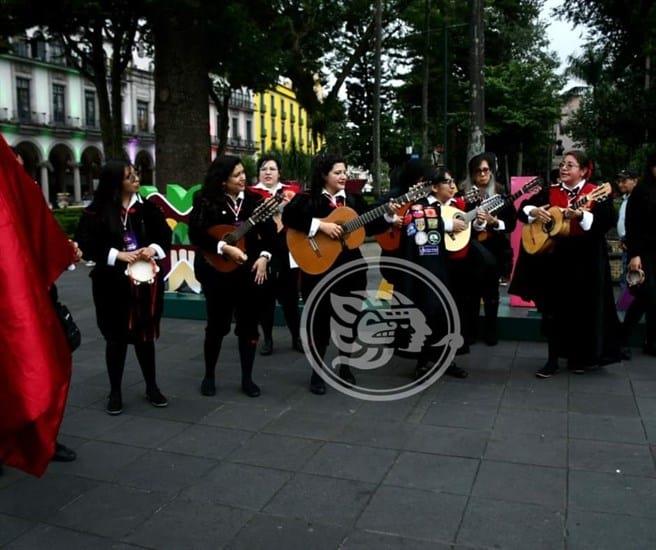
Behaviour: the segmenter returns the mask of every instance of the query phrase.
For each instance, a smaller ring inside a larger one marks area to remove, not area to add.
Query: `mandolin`
[[[552,250],[555,243],[554,237],[567,237],[570,233],[570,220],[564,218],[562,207],[552,206],[548,210],[552,218],[549,222],[544,222],[537,219],[522,228],[522,244],[525,251],[531,255],[544,253]],[[570,207],[575,210],[580,208],[588,203],[595,202],[600,202],[610,195],[612,191],[610,183],[603,183],[589,193],[578,198]]]
[[[265,221],[280,211],[280,205],[285,198],[280,194],[276,194],[260,203],[255,209],[250,217],[238,226],[226,224],[215,225],[207,229],[208,233],[218,241],[224,241],[230,245],[236,246],[243,251],[246,251],[245,236],[256,224]],[[235,261],[213,252],[203,251],[203,255],[207,262],[219,272],[230,272],[235,270],[239,265]]]
[[[402,233],[405,229],[392,225],[385,231],[375,236],[377,241],[383,250],[390,252],[397,250],[400,245]],[[467,204],[478,202],[480,199],[480,191],[476,188],[472,188],[463,195],[463,198]],[[408,203],[401,207],[397,213],[400,217],[404,217],[412,203]]]
[[[346,206],[338,207],[326,218],[321,219],[322,222],[335,223],[342,227],[343,233],[341,239],[332,239],[323,233],[319,232],[313,237],[309,237],[305,232],[287,228],[287,243],[292,256],[303,272],[315,275],[323,273],[331,267],[344,248],[355,249],[363,244],[365,237],[364,225],[380,217],[389,212],[389,204],[383,204],[359,216],[354,210]],[[411,203],[428,194],[432,188],[432,184],[425,182],[419,182],[411,188],[402,196],[391,199],[394,203],[401,205]]]
[[[481,209],[491,214],[499,210],[508,203],[512,203],[523,195],[532,191],[541,186],[543,183],[542,179],[538,177],[531,180],[520,189],[509,196],[495,195],[486,199],[475,209],[465,212],[450,206],[445,206],[441,207],[441,214],[443,218],[460,219],[466,223],[466,228],[462,231],[458,233],[447,233],[445,236],[445,246],[448,252],[455,252],[463,249],[469,243],[471,236],[471,225],[476,218],[477,214]]]

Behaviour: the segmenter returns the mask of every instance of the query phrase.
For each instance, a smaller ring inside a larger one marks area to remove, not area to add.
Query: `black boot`
[[[261,393],[260,388],[253,382],[252,377],[253,366],[256,348],[256,344],[251,342],[239,339],[239,349],[242,377],[242,390],[248,397],[258,397]]]
[[[354,385],[356,384],[356,380],[349,366],[347,365],[341,365],[339,371],[339,375],[341,379],[350,384]]]

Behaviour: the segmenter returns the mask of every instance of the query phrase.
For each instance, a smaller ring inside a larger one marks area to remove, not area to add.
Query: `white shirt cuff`
[[[482,222],[478,220],[475,220],[472,225],[476,231],[481,231],[485,230],[486,226],[487,226],[487,222],[484,221]]]
[[[444,231],[445,233],[449,233],[453,232],[453,219],[451,218],[445,218],[443,219],[444,223]]]
[[[261,251],[259,256],[267,259],[267,261],[270,261],[272,256],[272,255],[270,252],[266,251]]]
[[[399,218],[398,215],[394,214],[385,213],[384,216],[385,221],[391,224],[395,223],[398,219]]]
[[[217,253],[220,255],[224,254],[223,253],[223,247],[227,244],[226,241],[219,241],[217,245]]]
[[[107,265],[110,266],[114,266],[116,262],[119,252],[116,248],[111,248],[108,254],[107,261]]]
[[[524,207],[523,211],[525,215],[526,215],[528,219],[528,223],[532,223],[536,218],[530,215],[530,212],[536,207],[532,205],[528,205]]]
[[[315,236],[319,229],[319,224],[320,226],[321,220],[318,218],[312,218],[312,220],[309,233],[308,232],[308,236],[311,238]]]
[[[500,219],[497,219],[498,225],[492,229],[496,230],[494,231],[504,231],[506,227],[504,221]]]
[[[583,231],[589,231],[592,225],[594,218],[593,212],[583,210],[583,217],[579,221],[579,225]]]
[[[156,251],[156,259],[160,260],[165,259],[166,255],[160,245],[156,244],[157,243],[153,243],[148,246]]]

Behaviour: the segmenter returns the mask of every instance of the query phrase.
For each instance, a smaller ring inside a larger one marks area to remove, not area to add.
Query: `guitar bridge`
[[[317,257],[321,257],[321,251],[314,238],[309,238],[310,247]]]

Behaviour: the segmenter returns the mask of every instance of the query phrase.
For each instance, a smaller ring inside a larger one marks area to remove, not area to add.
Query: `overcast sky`
[[[580,26],[575,28],[569,23],[557,19],[551,15],[553,9],[560,6],[565,3],[565,0],[546,0],[545,4],[542,10],[541,19],[549,23],[547,31],[551,46],[551,49],[556,51],[560,58],[562,70],[565,66],[569,55],[580,53],[581,47],[585,41],[585,35],[588,29]]]

